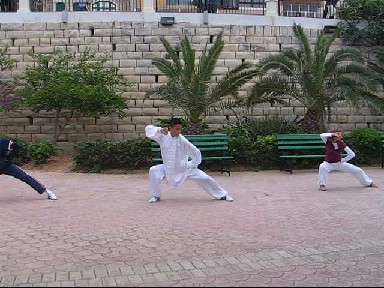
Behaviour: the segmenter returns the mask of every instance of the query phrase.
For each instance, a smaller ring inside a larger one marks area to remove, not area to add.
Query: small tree
[[[351,43],[355,45],[372,46],[384,46],[384,0],[346,0],[343,6],[338,9],[339,18],[345,20],[338,25],[343,28],[343,33]]]
[[[28,67],[25,72],[26,85],[16,92],[24,98],[26,104],[32,111],[37,112],[42,110],[51,111],[55,111],[54,138],[54,142],[57,142],[63,130],[77,113],[81,116],[97,117],[110,115],[112,113],[117,113],[119,117],[123,117],[127,104],[121,93],[129,84],[127,80],[122,75],[118,74],[118,68],[108,65],[109,55],[99,56],[88,50],[78,57],[73,53],[56,53],[48,55],[36,54],[30,55],[35,59],[36,63],[35,67]],[[64,118],[64,123],[60,123],[60,118]]]

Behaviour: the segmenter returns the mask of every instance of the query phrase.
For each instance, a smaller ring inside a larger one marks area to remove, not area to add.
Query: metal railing
[[[119,11],[141,11],[142,7],[142,1],[138,0],[115,1],[101,0],[30,0],[30,7],[32,12],[65,11],[63,10],[70,11],[112,11],[110,12]]]
[[[167,12],[190,13],[202,13],[206,11],[209,13],[232,14],[242,14],[261,15],[265,15],[265,1],[263,0],[196,0],[157,0],[155,8],[156,12]]]
[[[154,0],[154,8],[156,12],[191,13],[202,13],[206,11],[209,13],[262,15],[266,15],[266,0]],[[144,0],[30,0],[30,8],[32,12],[73,11],[100,11],[123,12],[135,12],[142,11]],[[279,15],[287,17],[326,18],[337,18],[337,9],[343,5],[344,0],[279,0],[278,5]],[[16,12],[18,8],[18,4],[19,0],[0,0],[0,12]]]
[[[326,18],[330,19],[337,18],[337,9],[343,5],[344,0],[279,0],[279,16],[294,17],[321,18]]]

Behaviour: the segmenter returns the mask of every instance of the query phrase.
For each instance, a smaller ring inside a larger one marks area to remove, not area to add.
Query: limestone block
[[[20,23],[1,23],[1,29],[5,31],[21,31],[25,29],[24,26],[24,24]]]
[[[383,116],[378,116],[369,115],[361,117],[364,118],[363,121],[355,121],[353,122],[357,122],[374,123],[382,123],[383,121]]]
[[[134,67],[135,74],[139,75],[143,75],[144,73],[144,75],[148,74],[149,70],[149,68],[147,67],[136,67],[135,69]],[[141,77],[140,78],[141,80]]]
[[[21,126],[28,125],[30,124],[29,119],[25,118],[13,118],[7,117],[2,119],[2,125],[11,126]]]
[[[111,29],[95,29],[94,32],[94,36],[98,37],[105,36],[113,36],[113,30]]]
[[[87,49],[95,52],[98,52],[98,45],[93,45],[87,44],[89,45],[79,45],[79,53],[84,53]]]
[[[155,58],[159,58],[161,57],[161,53],[159,52],[143,52],[142,55],[143,59],[149,63],[151,63],[147,65],[150,65],[152,63],[152,59]]]
[[[49,118],[44,118],[34,117],[33,120],[33,125],[39,125],[41,126],[50,125],[52,121],[51,120],[53,119]]]
[[[127,54],[127,59],[142,59],[142,52],[130,52],[128,53]]]
[[[40,46],[50,46],[51,44],[51,38],[44,37],[40,37],[42,38],[39,38]]]
[[[361,128],[368,128],[368,127],[367,123],[355,123],[354,128],[354,129]]]
[[[132,124],[128,124],[130,125],[118,125],[118,131],[119,133],[134,132],[135,130],[135,126]]]
[[[75,31],[77,31],[78,36],[76,37],[91,37],[92,35],[92,30],[88,29],[75,29]],[[64,34],[63,35],[64,37]]]
[[[91,141],[102,140],[106,139],[105,138],[105,137],[104,133],[90,133],[88,134],[87,135],[87,139]]]
[[[36,53],[49,54],[54,52],[54,47],[52,46],[35,46],[34,48],[34,52]]]
[[[102,42],[102,37],[85,37],[85,44],[101,44]]]
[[[228,43],[244,44],[247,43],[246,37],[245,35],[243,36],[230,36],[229,39]]]
[[[68,45],[70,40],[68,39],[70,38],[52,38],[51,41],[51,45]]]
[[[222,52],[220,55],[220,59],[232,59],[236,58],[236,52],[234,51],[232,52]]]
[[[36,46],[40,45],[40,38],[32,38],[28,39],[28,46],[31,46],[29,47],[28,47],[31,51],[32,47],[32,46]]]
[[[152,123],[153,118],[151,117],[153,116],[137,116],[132,119],[132,124],[136,125],[136,129],[138,124],[144,125],[148,125],[148,124]],[[155,115],[157,114],[153,114],[151,115]]]
[[[11,39],[0,39],[0,44],[2,47],[6,46],[11,47],[13,44],[13,40]]]
[[[135,35],[140,36],[144,36],[151,35],[152,33],[152,28],[150,27],[138,27],[140,28],[135,29]]]
[[[135,44],[128,44],[122,43],[124,44],[116,44],[116,48],[115,53],[118,52],[125,52],[120,54],[123,55],[125,54],[125,58],[127,56],[126,52],[134,52],[136,48]],[[119,56],[118,58],[120,58]]]
[[[7,128],[7,134],[12,133],[24,133],[25,131],[24,126],[10,125],[8,125]]]
[[[64,31],[62,30],[54,30],[53,33],[54,33],[54,37],[59,38],[65,37],[64,36]]]
[[[224,64],[226,67],[233,68],[241,64],[242,63],[241,59],[225,59],[224,62]]]
[[[108,44],[109,45],[103,44],[98,45],[98,48],[99,46],[98,51],[101,53],[105,53],[112,52],[112,45]]]
[[[15,39],[14,44],[14,46],[28,46],[28,40],[26,39]]]
[[[23,140],[29,143],[32,142],[32,138],[31,134],[14,134],[13,136],[9,135],[8,136],[17,138],[18,139]]]
[[[281,107],[280,111],[280,115],[286,116],[284,115],[290,115],[294,113],[294,108],[292,107]]]
[[[238,45],[236,44],[226,44],[223,49],[223,52],[237,52],[238,50]]]
[[[263,44],[265,38],[260,36],[251,35],[247,35],[246,38],[246,42],[252,44]]]
[[[143,108],[139,108],[133,107],[129,109],[127,113],[130,116],[138,116],[142,115],[142,112]]]
[[[222,115],[220,116],[206,116],[206,122],[212,124],[223,124],[227,123],[226,117]]]
[[[239,58],[242,59],[250,59],[254,58],[255,53],[251,51],[249,52],[236,52],[236,58],[239,59]]]
[[[20,47],[8,47],[7,52],[7,54],[12,55],[16,55],[20,53]]]
[[[66,46],[67,50],[67,52],[72,53],[76,53],[80,52],[78,51],[78,47],[77,45],[75,46]]]
[[[29,47],[29,44],[24,47],[20,47],[20,52],[21,56],[20,54],[22,60],[20,61],[25,61],[25,55],[23,54],[27,54],[31,51],[31,47]]]

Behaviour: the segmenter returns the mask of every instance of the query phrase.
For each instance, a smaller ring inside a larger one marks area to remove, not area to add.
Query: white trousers
[[[229,193],[221,187],[218,182],[201,170],[197,168],[191,169],[187,177],[188,178],[196,182],[200,187],[214,198],[219,199],[227,195]],[[165,177],[165,168],[164,164],[161,164],[153,166],[149,169],[150,187],[150,196],[161,197],[160,184],[164,179]]]
[[[319,166],[319,185],[326,185],[328,181],[328,176],[331,171],[337,170],[339,171],[351,173],[362,185],[367,186],[371,185],[373,181],[372,180],[362,169],[352,164],[346,162],[344,163],[339,162],[335,163],[329,163],[325,161]]]

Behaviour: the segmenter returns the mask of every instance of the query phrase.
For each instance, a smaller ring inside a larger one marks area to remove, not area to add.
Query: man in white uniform
[[[325,160],[319,167],[319,180],[320,190],[326,191],[326,186],[328,179],[328,173],[334,170],[337,170],[350,173],[364,186],[377,188],[372,179],[360,168],[352,164],[346,163],[355,157],[355,153],[344,143],[343,138],[342,132],[338,130],[333,133],[324,133],[320,134],[321,140],[325,143],[326,147],[326,153]],[[343,152],[346,152],[348,155],[343,158],[341,157]]]
[[[150,193],[151,197],[149,202],[154,203],[160,201],[161,193],[160,188],[160,184],[164,177],[170,187],[177,187],[188,178],[197,182],[197,184],[213,197],[220,200],[233,201],[233,198],[210,176],[196,167],[201,163],[202,159],[200,150],[185,138],[181,135],[182,125],[181,119],[177,118],[172,118],[170,122],[169,129],[150,125],[146,126],[145,131],[147,137],[158,142],[160,146],[163,163],[153,166],[149,169],[150,185]]]

